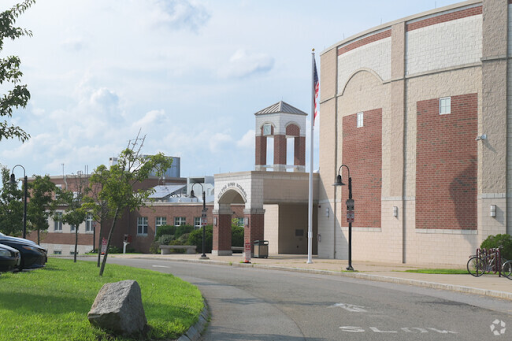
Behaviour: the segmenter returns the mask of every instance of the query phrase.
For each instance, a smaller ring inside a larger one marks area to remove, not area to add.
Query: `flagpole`
[[[315,110],[315,70],[316,66],[315,63],[314,48],[312,51],[312,86],[311,109],[311,119],[310,150],[310,160],[309,183],[308,212],[308,259],[307,264],[312,264],[312,254],[313,232],[313,170],[314,132]]]

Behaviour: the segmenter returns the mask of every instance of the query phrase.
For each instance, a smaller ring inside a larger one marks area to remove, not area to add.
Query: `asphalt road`
[[[207,300],[212,316],[210,324],[202,340],[284,340],[288,341],[311,340],[512,340],[512,303],[508,301],[424,288],[368,281],[335,276],[271,270],[248,267],[238,267],[201,263],[164,261],[144,259],[120,259],[110,258],[109,262],[154,270],[175,275],[197,286]]]

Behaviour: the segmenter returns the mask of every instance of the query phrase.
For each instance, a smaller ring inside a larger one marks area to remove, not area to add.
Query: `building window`
[[[194,224],[195,228],[200,228],[202,226],[201,223],[201,217],[194,217]]]
[[[86,218],[85,225],[85,232],[93,232],[93,217],[91,213],[88,213]]]
[[[363,127],[364,125],[364,114],[363,112],[359,112],[358,114],[357,112],[357,128]]]
[[[174,220],[174,225],[176,226],[185,225],[186,223],[186,218],[184,217],[175,217]]]
[[[75,232],[75,225],[70,225],[70,230],[71,232]]]
[[[449,114],[451,113],[451,97],[447,97],[443,98],[440,98],[439,105],[439,113],[440,115]]]
[[[56,212],[54,219],[54,231],[58,232],[62,232],[62,212]]]
[[[61,255],[62,253],[62,251],[60,250],[54,250],[53,254],[56,255]]]
[[[138,217],[137,220],[137,234],[140,235],[147,235],[148,231],[148,218],[146,217]]]
[[[165,225],[167,224],[166,217],[156,217],[155,225],[156,227]]]
[[[234,218],[233,220],[233,224],[239,227],[244,227],[244,219],[243,217],[241,218]]]

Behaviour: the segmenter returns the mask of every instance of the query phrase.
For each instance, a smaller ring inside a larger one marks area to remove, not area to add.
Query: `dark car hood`
[[[0,243],[0,248],[5,249],[11,252],[17,253],[19,252],[18,250],[7,245],[3,244]]]
[[[3,241],[25,245],[36,246],[42,249],[44,249],[43,248],[34,242],[27,239],[14,237],[8,236],[0,236],[0,245]]]

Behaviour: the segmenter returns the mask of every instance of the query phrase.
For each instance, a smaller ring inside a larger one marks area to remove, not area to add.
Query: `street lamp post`
[[[19,166],[23,169],[24,173],[24,207],[23,226],[23,238],[26,238],[26,233],[27,213],[27,198],[28,194],[27,189],[28,180],[26,175],[25,168],[21,165],[17,165],[13,167],[10,177],[10,183],[12,184],[16,184],[16,181],[14,173],[14,169]]]
[[[350,175],[350,171],[348,166],[342,164],[339,168],[335,184],[334,182],[333,186],[341,186],[346,185],[342,181],[341,171],[343,166],[347,168],[348,176],[348,183],[349,197],[346,202],[347,208],[347,220],[349,227],[348,253],[348,265],[347,270],[352,271],[354,270],[352,266],[352,223],[354,220],[354,201],[352,198],[352,180]]]
[[[205,245],[206,235],[205,230],[207,218],[207,209],[205,205],[205,192],[201,183],[194,183],[190,194],[191,197],[195,197],[193,189],[196,184],[200,184],[202,191],[202,198],[203,204],[201,221],[202,229],[202,252],[203,252],[200,258],[201,259],[210,259],[206,256],[205,251]]]

